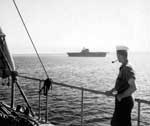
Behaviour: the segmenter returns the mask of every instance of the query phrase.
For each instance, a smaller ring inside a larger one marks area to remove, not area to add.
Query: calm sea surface
[[[101,91],[105,91],[110,89],[114,86],[115,80],[117,76],[120,64],[116,63],[112,64],[111,61],[116,59],[115,54],[109,53],[106,57],[102,58],[93,58],[69,57],[65,55],[42,55],[41,58],[44,64],[49,76],[53,81],[70,85],[78,86],[82,87]],[[49,114],[49,121],[57,125],[62,126],[80,126],[81,118],[80,120],[81,95],[81,91],[64,87],[53,85],[52,91],[49,91],[49,102],[48,100],[49,108],[48,106]],[[90,93],[88,92],[84,92],[84,126],[108,126],[113,113],[114,103],[114,98]],[[136,74],[136,80],[137,90],[133,97],[144,99],[150,101],[150,53],[131,53],[129,57],[130,63],[134,69]],[[17,71],[22,75],[44,79],[46,79],[46,76],[39,61],[36,56],[14,56]],[[26,95],[31,105],[36,113],[38,114],[38,98],[39,82],[35,81],[27,80],[21,78],[17,78]],[[1,99],[7,103],[10,103],[10,87],[0,85],[0,95]],[[143,122],[149,122],[150,110],[150,106],[142,104],[141,118]],[[16,93],[15,104],[25,104],[16,86]],[[45,97],[41,95],[41,111],[41,118],[44,118],[45,108]],[[137,118],[137,103],[135,102],[133,113],[132,112],[133,123],[137,123],[133,120]],[[143,123],[144,126],[149,124]]]

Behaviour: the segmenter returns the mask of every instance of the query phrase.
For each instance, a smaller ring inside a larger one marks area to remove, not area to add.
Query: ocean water
[[[117,62],[113,64],[111,62],[116,59],[116,55],[113,53],[108,53],[107,57],[69,57],[66,55],[41,55],[41,58],[48,74],[51,79],[56,82],[87,88],[95,90],[103,91],[110,90],[114,86],[117,75],[121,64]],[[81,111],[81,91],[74,89],[53,85],[52,91],[49,91],[48,110],[49,121],[58,126],[80,126],[81,119],[80,115]],[[114,107],[114,98],[87,92],[84,92],[84,126],[108,126],[110,122],[112,115]],[[135,71],[136,75],[136,82],[137,90],[134,94],[134,97],[144,99],[150,101],[150,53],[129,53],[129,59],[130,63]],[[21,75],[45,79],[46,79],[46,76],[39,61],[36,56],[27,55],[29,56],[22,55],[13,56],[16,64],[16,69]],[[39,82],[35,81],[27,80],[20,78],[17,79],[23,89],[33,109],[38,116],[38,114]],[[150,105],[141,104],[141,121],[142,119],[141,125],[145,126],[150,124],[149,118],[150,110]],[[5,101],[6,103],[10,104],[10,87],[0,85],[0,94],[1,100]],[[21,104],[25,105],[24,101],[16,87],[16,92],[15,105]],[[44,119],[45,109],[45,96],[41,95],[41,118]],[[137,118],[137,104],[135,101],[135,105],[132,114],[133,124],[135,125],[138,123],[134,120]]]

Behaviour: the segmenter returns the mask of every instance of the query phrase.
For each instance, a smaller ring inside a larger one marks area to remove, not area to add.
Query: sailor
[[[124,46],[117,46],[116,49],[117,59],[121,64],[119,71],[118,77],[117,77],[115,85],[111,90],[107,91],[106,90],[106,95],[113,95],[115,91],[115,107],[113,115],[111,122],[111,126],[132,126],[131,121],[131,115],[132,109],[134,104],[132,94],[136,91],[135,78],[135,74],[130,64],[129,66],[128,59],[128,47]]]

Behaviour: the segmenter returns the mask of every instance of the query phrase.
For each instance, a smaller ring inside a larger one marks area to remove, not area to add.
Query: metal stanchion
[[[138,101],[138,115],[137,126],[140,126],[140,107],[141,103],[142,102]]]
[[[45,119],[46,124],[48,121],[48,93],[47,91],[46,100],[46,106]]]
[[[39,92],[39,121],[41,118],[41,104],[40,106],[41,102],[41,93]],[[40,80],[39,86],[39,90],[40,92],[41,86],[42,80],[41,82]]]
[[[83,126],[83,109],[84,105],[83,104],[83,100],[84,90],[82,88],[81,93],[81,126]]]

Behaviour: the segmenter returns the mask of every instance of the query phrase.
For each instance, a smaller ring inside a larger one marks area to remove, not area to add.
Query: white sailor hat
[[[119,50],[122,51],[120,50],[124,51],[128,51],[129,48],[126,46],[116,46],[116,50],[119,51]]]

